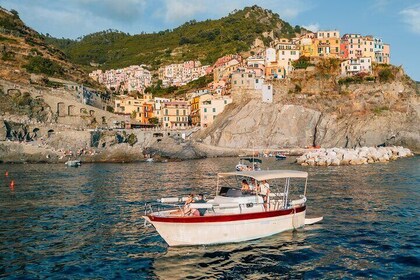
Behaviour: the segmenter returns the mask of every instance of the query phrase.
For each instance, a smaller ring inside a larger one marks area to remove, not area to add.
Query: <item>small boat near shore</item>
[[[256,171],[260,171],[261,169],[262,160],[257,158],[251,157],[253,158],[240,158],[239,162],[235,167],[236,171],[249,171],[253,170]]]
[[[215,244],[239,242],[261,238],[282,232],[303,227],[306,223],[305,219],[306,211],[306,195],[308,172],[289,170],[271,170],[269,171],[250,171],[221,173],[217,174],[216,195],[213,199],[203,202],[203,200],[183,205],[187,198],[162,198],[157,205],[146,204],[144,219],[148,223],[152,224],[163,239],[171,246],[181,246]],[[226,181],[231,178],[234,183],[249,180],[259,186],[270,182],[270,191],[263,195],[262,188],[256,188],[255,192],[243,192],[239,186],[235,186]],[[294,182],[293,187],[290,183],[292,178],[303,182],[299,185]],[[311,224],[320,221],[322,217],[307,222]],[[191,215],[191,211],[196,214]]]
[[[64,163],[69,167],[77,167],[81,166],[81,161],[79,160],[70,160]]]
[[[277,153],[275,156],[276,160],[283,160],[287,158],[287,156],[285,154],[281,153]]]

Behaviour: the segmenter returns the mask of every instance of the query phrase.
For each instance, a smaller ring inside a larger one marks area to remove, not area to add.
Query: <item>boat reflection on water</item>
[[[154,260],[152,267],[152,272],[160,279],[167,279],[204,278],[208,279],[231,278],[247,279],[284,276],[285,274],[289,275],[302,276],[303,272],[299,270],[294,272],[292,271],[292,266],[296,266],[296,262],[302,261],[307,258],[300,258],[311,249],[312,244],[305,241],[311,234],[311,230],[318,229],[323,225],[315,225],[307,228],[294,231],[290,231],[257,240],[239,243],[209,246],[181,247],[168,247],[167,252]],[[310,264],[304,264],[309,266],[304,269],[310,269]]]

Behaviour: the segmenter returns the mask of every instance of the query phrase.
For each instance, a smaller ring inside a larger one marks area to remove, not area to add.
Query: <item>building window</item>
[[[214,114],[216,112],[216,108],[215,108],[212,109]]]
[[[177,108],[176,113],[177,117],[179,114],[179,110]]]
[[[204,108],[204,113],[207,113],[207,108]]]

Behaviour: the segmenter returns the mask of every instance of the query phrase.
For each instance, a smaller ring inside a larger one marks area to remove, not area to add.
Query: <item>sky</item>
[[[291,24],[303,26],[314,31],[319,30],[338,29],[342,35],[346,33],[358,33],[364,35],[373,35],[382,39],[391,45],[391,63],[398,66],[402,65],[407,73],[415,80],[420,81],[420,0],[354,0],[348,1],[326,0],[265,0],[259,1],[235,0],[78,0],[0,0],[0,7],[17,10],[22,20],[29,26],[41,33],[60,38],[70,38],[74,39],[87,34],[108,29],[115,29],[132,34],[172,29],[192,19],[198,20],[215,19],[225,16],[236,9],[241,9],[247,6],[258,5],[279,14],[282,19],[287,21]]]

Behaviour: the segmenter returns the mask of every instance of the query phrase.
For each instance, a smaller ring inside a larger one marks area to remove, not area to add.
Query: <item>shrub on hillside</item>
[[[390,68],[385,68],[387,69],[381,69],[378,73],[379,81],[382,82],[388,82],[394,79],[395,77]]]
[[[64,74],[64,69],[57,63],[49,59],[38,56],[34,57],[30,57],[28,62],[29,63],[24,66],[28,72],[38,74],[44,74],[50,76],[60,76]]]
[[[310,63],[310,58],[305,56],[301,56],[298,60],[294,61],[292,61],[292,66],[296,69],[305,69],[310,66],[312,66],[315,64]]]

